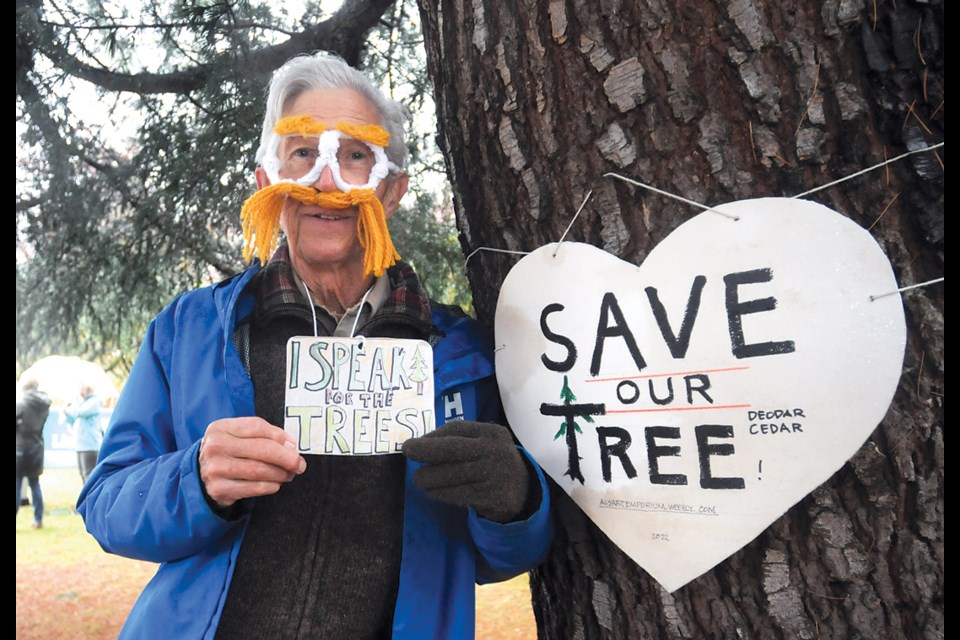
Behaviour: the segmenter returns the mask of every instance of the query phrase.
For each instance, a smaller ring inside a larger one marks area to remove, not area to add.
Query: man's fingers
[[[212,478],[221,478],[239,481],[266,482],[280,483],[290,481],[296,474],[276,465],[256,460],[242,458],[212,457],[209,461],[206,471]]]
[[[279,482],[257,481],[259,482],[219,479],[214,482],[207,489],[208,495],[218,504],[227,507],[242,499],[270,495],[278,492],[283,483]]]
[[[236,458],[257,461],[276,466],[296,475],[305,469],[305,461],[300,455],[292,438],[281,429],[258,418],[241,418],[218,421],[211,424],[203,438],[200,450],[200,461],[202,465],[219,458]]]
[[[276,493],[282,484],[290,481],[306,467],[303,459],[296,473],[279,466],[258,460],[212,455],[201,459],[200,476],[208,496],[222,506],[226,507],[241,499]]]
[[[230,460],[247,460],[277,467],[294,474],[301,473],[305,467],[305,462],[293,443],[278,443],[275,439],[256,437],[238,437],[231,435],[211,435],[207,434],[201,443],[200,456],[201,465],[217,460],[225,459]]]
[[[228,506],[241,499],[276,493],[282,484],[288,482],[306,469],[306,461],[299,453],[293,439],[281,429],[257,417],[247,417],[218,420],[209,425],[200,443],[199,457],[200,478],[208,495],[219,505]]]
[[[296,444],[292,436],[288,434],[282,429],[258,417],[242,417],[217,420],[211,423],[206,430],[205,437],[210,437],[222,435],[228,435],[238,438],[262,438],[270,440],[282,445],[286,442]]]

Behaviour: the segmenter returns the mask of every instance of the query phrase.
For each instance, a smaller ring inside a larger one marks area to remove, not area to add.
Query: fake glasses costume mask
[[[398,172],[399,168],[387,158],[384,148],[389,141],[389,134],[380,127],[369,125],[350,125],[342,122],[333,130],[322,130],[311,120],[305,123],[299,118],[285,118],[279,122],[267,145],[262,165],[273,184],[285,179],[307,187],[317,181],[325,167],[330,167],[334,182],[341,191],[348,192],[354,189],[375,189],[390,171]],[[280,178],[281,171],[288,178]]]
[[[244,205],[241,214],[245,241],[244,256],[249,262],[256,255],[264,265],[275,248],[284,198],[289,196],[307,204],[336,209],[358,207],[358,233],[361,245],[365,250],[364,275],[380,275],[399,258],[387,231],[385,212],[374,190],[390,172],[399,172],[400,168],[388,159],[384,150],[389,143],[390,134],[381,127],[374,125],[358,125],[340,122],[333,130],[307,116],[281,118],[266,143],[262,166],[271,184],[255,193]],[[339,192],[321,192],[312,187],[327,167]]]

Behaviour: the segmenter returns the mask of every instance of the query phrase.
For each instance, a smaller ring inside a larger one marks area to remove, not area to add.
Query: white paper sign
[[[886,257],[869,233],[845,217],[811,201],[771,198],[731,203],[718,208],[738,219],[707,211],[680,226],[637,267],[587,244],[548,245],[524,257],[507,275],[496,312],[497,375],[508,419],[523,445],[607,536],[670,592],[676,590],[745,546],[784,512],[825,481],[857,451],[884,416],[900,377],[905,344],[905,322],[897,282]]]
[[[306,454],[349,455],[373,455],[399,453],[404,440],[435,430],[433,362],[432,347],[426,342],[417,340],[369,338],[294,337],[288,341],[284,430],[296,438],[300,452]]]

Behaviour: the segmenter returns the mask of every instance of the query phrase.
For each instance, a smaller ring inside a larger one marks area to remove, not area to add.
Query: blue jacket
[[[119,637],[197,639],[214,637],[248,519],[227,522],[212,511],[202,493],[198,467],[198,444],[208,424],[215,419],[255,415],[252,384],[230,339],[237,322],[252,311],[253,299],[243,288],[259,269],[256,265],[235,278],[179,296],[153,320],[111,419],[98,464],[81,492],[77,505],[87,529],[107,552],[161,564],[135,604]],[[542,471],[535,463],[543,498],[539,510],[526,520],[502,525],[479,517],[475,512],[430,500],[410,482],[417,464],[408,461],[400,580],[393,625],[394,639],[473,639],[475,622],[475,584],[505,580],[531,569],[545,557],[552,535],[549,494]],[[495,393],[493,359],[476,322],[435,309],[432,320],[446,335],[433,349],[438,422],[458,411],[468,420],[492,420],[499,405],[481,396]]]
[[[102,401],[96,395],[92,394],[65,409],[65,413],[68,423],[77,427],[76,442],[75,447],[77,451],[99,451],[103,436],[103,430],[101,422],[101,413]]]

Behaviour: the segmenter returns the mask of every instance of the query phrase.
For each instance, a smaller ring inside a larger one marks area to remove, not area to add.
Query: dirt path
[[[115,639],[126,616],[139,592],[153,574],[155,566],[102,554],[95,562],[69,566],[17,566],[16,607],[16,640],[42,640],[65,639],[104,640]]]
[[[114,640],[139,592],[153,574],[156,566],[104,554],[88,562],[71,566],[22,566],[18,561],[16,584],[16,640]],[[537,637],[530,604],[526,576],[505,583],[478,587],[478,613],[476,638],[494,640],[529,640]]]

